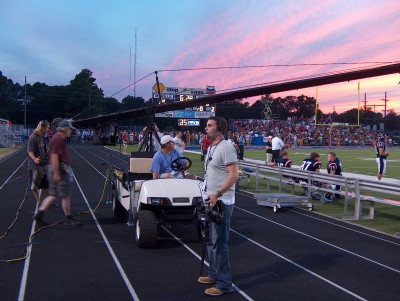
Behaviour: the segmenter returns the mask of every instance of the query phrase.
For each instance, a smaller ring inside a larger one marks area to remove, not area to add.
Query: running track
[[[127,226],[126,219],[115,219],[106,194],[95,213],[80,214],[75,217],[85,225],[80,228],[66,228],[62,223],[42,230],[34,235],[32,243],[28,246],[30,254],[24,261],[3,262],[25,256],[29,236],[34,232],[35,226],[31,219],[36,208],[31,192],[27,190],[26,149],[0,160],[0,259],[0,300],[149,300],[208,300],[213,297],[204,296],[206,286],[196,283],[199,275],[202,244],[197,240],[195,228],[180,226],[169,228],[160,228],[158,241],[155,249],[140,249],[135,245],[132,227]],[[232,274],[236,292],[218,297],[219,300],[400,300],[400,239],[371,231],[301,209],[287,209],[274,214],[270,208],[257,206],[255,200],[243,192],[238,192],[231,228],[230,246]],[[69,149],[75,174],[72,202],[73,213],[79,213],[96,207],[101,197],[109,161],[118,166],[127,165],[128,158],[99,146],[81,145],[72,145]],[[61,208],[48,210],[44,217],[47,222],[59,222],[63,216]],[[5,236],[3,235],[16,217],[16,222]]]

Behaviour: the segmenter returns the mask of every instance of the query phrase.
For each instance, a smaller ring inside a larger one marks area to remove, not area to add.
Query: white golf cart
[[[120,216],[125,215],[128,211],[128,224],[135,226],[135,239],[139,247],[148,248],[153,247],[156,242],[158,225],[173,223],[196,224],[198,232],[199,238],[201,238],[201,226],[197,219],[198,207],[202,204],[201,191],[201,182],[197,180],[182,178],[152,179],[152,175],[150,169],[153,153],[149,152],[134,152],[130,159],[130,168],[129,172],[124,172],[117,170],[113,170],[112,189],[113,194],[112,201],[112,209],[115,216]],[[183,157],[174,160],[171,164],[172,169],[183,174],[190,167],[192,163],[189,158]]]

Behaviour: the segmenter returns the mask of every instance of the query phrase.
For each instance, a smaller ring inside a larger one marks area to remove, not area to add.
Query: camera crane
[[[239,99],[263,95],[324,85],[386,75],[400,73],[400,63],[395,63],[381,66],[355,70],[356,71],[343,71],[328,75],[324,75],[296,80],[283,82],[256,87],[243,89],[211,95],[196,99],[166,104],[162,104],[114,113],[87,118],[73,121],[73,124],[78,127],[93,127],[100,126],[107,123],[130,118],[141,117],[148,116],[148,124],[147,131],[154,129],[154,117],[156,113],[171,111],[209,104],[214,104]],[[154,150],[150,142],[150,151]],[[156,72],[156,79],[158,84],[158,78]]]

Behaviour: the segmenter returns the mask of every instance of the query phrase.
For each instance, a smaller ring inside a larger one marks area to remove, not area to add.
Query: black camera
[[[222,210],[223,203],[221,200],[217,200],[215,206],[211,207],[210,204],[205,203],[210,199],[206,198],[201,204],[201,206],[198,211],[198,219],[201,221],[206,222],[210,222],[221,223],[223,220],[223,208]]]

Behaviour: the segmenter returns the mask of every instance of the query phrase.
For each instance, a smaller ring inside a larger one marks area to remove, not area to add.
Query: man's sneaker
[[[210,296],[219,296],[225,293],[225,291],[219,290],[221,289],[214,287],[210,287],[212,288],[209,288],[205,290],[205,294],[206,294]]]
[[[82,223],[79,222],[72,218],[70,219],[65,219],[64,224],[66,226],[78,227],[82,226]]]
[[[48,223],[47,223],[41,219],[35,219],[36,223],[37,226],[41,228],[44,227],[48,226]]]
[[[207,276],[202,276],[198,278],[198,282],[204,284],[214,284],[215,282],[215,280]]]
[[[36,222],[36,225],[39,227],[44,227],[48,225],[47,223],[43,221],[43,213],[39,211],[33,216],[33,220],[37,221]]]

